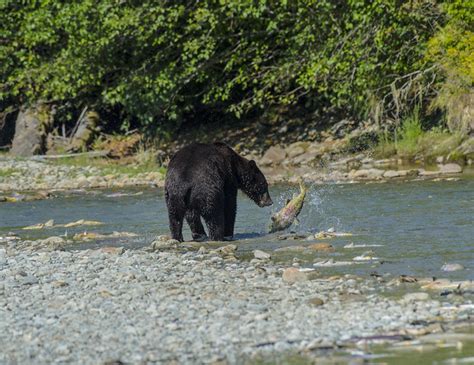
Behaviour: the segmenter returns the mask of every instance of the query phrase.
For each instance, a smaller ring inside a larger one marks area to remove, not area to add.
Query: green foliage
[[[391,134],[387,132],[383,135],[379,137],[379,142],[374,149],[374,155],[381,158],[392,157],[395,155],[407,160],[412,160],[418,157],[423,156],[427,161],[434,160],[439,156],[444,156],[453,155],[453,151],[462,144],[465,138],[461,133],[451,133],[440,126],[427,130],[423,130],[420,115],[419,109],[415,108],[413,112],[403,119],[401,127]]]
[[[427,40],[431,37],[439,19],[439,9],[435,1],[396,2],[385,0],[351,0],[345,1],[313,0],[274,2],[265,0],[254,2],[231,0],[216,2],[125,1],[114,0],[69,2],[42,0],[25,2],[6,0],[0,6],[0,107],[45,101],[69,108],[77,113],[86,105],[99,109],[102,115],[118,109],[126,129],[133,120],[145,127],[164,132],[186,120],[194,118],[201,121],[211,114],[242,116],[249,112],[260,113],[269,107],[299,104],[309,112],[331,108],[357,116],[366,115],[374,106],[367,100],[373,100],[385,116],[392,117],[402,114],[398,102],[403,89],[404,101],[418,97],[420,92],[404,87],[413,75],[423,75],[432,60],[423,57]],[[418,77],[415,85],[425,85],[425,77]]]
[[[438,95],[433,101],[432,106],[446,110],[448,123],[451,130],[464,132],[468,131],[468,125],[472,120],[465,108],[474,109],[474,1],[453,0],[446,3],[444,7],[449,20],[429,42],[426,57],[436,63],[444,77],[438,87],[439,91]]]
[[[413,113],[403,120],[402,126],[399,129],[397,135],[398,138],[395,142],[397,153],[401,155],[410,155],[417,151],[418,147],[418,143],[419,139],[423,133],[422,129],[418,110],[416,109]]]

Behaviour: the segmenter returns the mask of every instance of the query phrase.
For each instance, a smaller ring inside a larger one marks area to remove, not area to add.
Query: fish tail
[[[306,186],[302,177],[299,177],[298,181],[301,192],[306,193],[307,191],[307,186]]]

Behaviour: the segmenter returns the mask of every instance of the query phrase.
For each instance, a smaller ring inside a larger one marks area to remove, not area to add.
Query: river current
[[[336,184],[312,185],[297,225],[293,225],[286,233],[292,231],[306,234],[329,230],[348,233],[353,236],[311,241],[330,243],[336,251],[329,253],[310,251],[273,251],[281,247],[309,245],[310,241],[277,238],[280,234],[267,234],[271,214],[281,208],[298,188],[292,186],[280,185],[271,187],[269,191],[275,203],[271,208],[260,208],[239,192],[235,242],[243,257],[251,257],[252,250],[259,249],[271,253],[275,261],[287,263],[299,262],[302,267],[313,267],[314,263],[331,259],[336,263],[342,261],[352,265],[316,268],[322,272],[329,274],[351,273],[365,275],[375,272],[382,274],[445,277],[453,279],[474,279],[474,178],[465,178],[455,181],[422,181],[357,184]],[[88,230],[100,233],[111,233],[115,231],[138,233],[138,238],[118,238],[78,244],[70,247],[80,249],[105,245],[118,245],[130,248],[148,246],[155,236],[168,233],[168,221],[163,189],[142,189],[111,191],[100,190],[63,193],[53,199],[29,202],[7,203],[0,205],[0,236],[12,231],[25,239],[43,238],[54,235],[71,235]],[[66,223],[82,219],[102,221],[103,225],[96,227],[54,228],[30,231],[22,230],[24,226],[45,222],[53,218],[56,224]],[[445,263],[456,263],[465,266],[463,271],[446,272],[441,269]],[[368,256],[374,259],[366,261],[353,261],[356,256]],[[185,239],[190,239],[190,231],[185,227]]]

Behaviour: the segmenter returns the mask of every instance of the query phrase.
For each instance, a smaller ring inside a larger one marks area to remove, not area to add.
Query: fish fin
[[[285,205],[288,205],[290,203],[291,199],[287,199],[285,203]]]
[[[275,216],[271,216],[271,219],[274,223],[276,219],[276,217]]]
[[[300,223],[300,222],[297,217],[296,219],[295,217],[294,221],[295,225],[299,225]]]

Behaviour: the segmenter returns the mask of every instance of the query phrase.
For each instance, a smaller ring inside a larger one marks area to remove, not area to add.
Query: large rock
[[[399,171],[392,170],[388,170],[384,172],[383,177],[386,178],[393,178],[400,177],[401,175]]]
[[[462,143],[457,149],[457,151],[464,155],[466,159],[474,159],[474,137],[471,137]]]
[[[446,174],[451,174],[460,173],[462,172],[462,168],[460,165],[453,163],[447,163],[449,164],[441,165],[439,166],[440,170],[441,173]]]
[[[318,158],[318,154],[317,154],[313,152],[306,152],[302,154],[293,159],[293,164],[298,165],[306,165],[312,162]]]
[[[36,106],[19,112],[16,122],[15,134],[12,143],[11,154],[18,156],[30,156],[44,153],[46,145],[46,137],[53,124],[53,120],[50,106],[40,104]]]
[[[265,165],[278,165],[280,164],[286,159],[287,155],[285,150],[279,146],[271,146],[265,153],[260,162],[260,164]]]
[[[378,179],[382,177],[385,171],[378,169],[372,168],[370,169],[363,169],[355,171],[350,173],[350,177],[352,178],[359,179]]]
[[[305,153],[305,152],[308,147],[308,143],[306,142],[296,142],[291,144],[286,148],[286,152],[289,158],[294,158],[301,155]]]
[[[81,120],[78,127],[73,136],[69,146],[68,145],[68,150],[74,152],[87,150],[87,149],[94,140],[99,130],[98,126],[99,122],[99,115],[93,111],[88,111]]]

